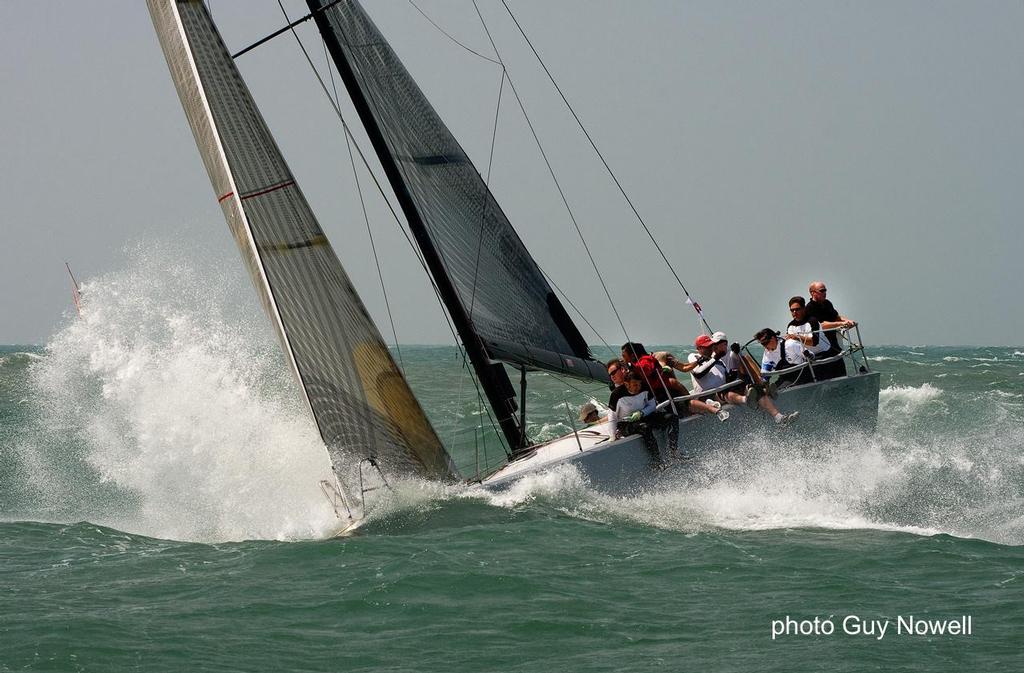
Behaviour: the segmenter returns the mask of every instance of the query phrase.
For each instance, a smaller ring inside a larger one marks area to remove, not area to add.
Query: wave
[[[82,520],[153,538],[211,542],[251,539],[303,539],[327,537],[337,532],[338,520],[316,484],[332,476],[327,456],[248,284],[236,261],[196,260],[193,252],[149,244],[131,253],[127,269],[85,282],[83,316],[68,323],[48,343],[44,354],[30,354],[32,422],[14,445],[19,480],[15,495],[0,494],[6,511],[28,512],[33,520]],[[400,479],[380,495],[367,523],[371,531],[401,516],[422,522],[451,503],[504,510],[538,507],[589,520],[660,527],[686,532],[804,527],[897,530],[918,534],[944,533],[1024,545],[1024,466],[1019,457],[1024,435],[1016,392],[962,393],[946,378],[948,390],[931,383],[889,385],[880,391],[879,430],[875,435],[852,434],[836,444],[791,444],[765,440],[738,441],[667,474],[661,490],[616,499],[596,492],[572,465],[527,477],[497,495],[477,488]],[[552,399],[552,420],[537,415],[540,434],[560,434],[569,428],[564,405]]]
[[[240,265],[198,260],[170,246],[150,244],[130,252],[129,268],[83,283],[83,314],[50,338],[44,357],[31,367],[32,404],[37,412],[31,428],[14,448],[22,488],[11,508],[54,519],[72,517],[151,537],[193,541],[312,538],[328,535],[337,520],[316,484],[331,474],[327,455],[278,350],[241,273],[234,276],[219,269],[236,269]],[[251,298],[240,306],[236,297]]]
[[[870,529],[925,535],[945,534],[1024,546],[1024,463],[1019,456],[1024,437],[1017,394],[956,394],[926,383],[917,386],[893,385],[881,390],[878,432],[871,434],[852,433],[837,442],[780,442],[776,435],[737,441],[667,472],[660,489],[630,497],[612,498],[590,488],[584,476],[571,466],[524,478],[506,492],[491,494],[478,489],[476,495],[492,506],[501,508],[550,507],[574,517],[611,524],[638,524],[688,533],[713,532],[717,530],[767,530],[793,528]]]
[[[0,355],[0,366],[15,364],[36,362],[42,360],[43,356],[38,353],[30,351],[12,351]]]
[[[925,383],[919,386],[894,385],[883,388],[879,391],[879,406],[882,411],[891,411],[897,408],[902,409],[903,413],[912,414],[922,406],[932,403],[943,395],[943,391],[929,383]]]
[[[585,477],[570,465],[522,479],[506,492],[491,494],[478,489],[473,495],[484,499],[491,506],[505,508],[548,506],[573,517],[610,524],[637,524],[687,533],[701,533],[728,530],[758,531],[797,528],[814,528],[840,530],[863,529],[903,532],[918,535],[947,534],[1013,545],[1024,545],[1024,502],[1018,487],[1024,477],[1020,464],[1006,467],[989,455],[973,453],[968,444],[924,441],[909,446],[891,437],[856,435],[836,445],[793,447],[761,442],[748,442],[728,447],[711,456],[699,458],[666,475],[663,488],[631,497],[613,498],[589,489]]]

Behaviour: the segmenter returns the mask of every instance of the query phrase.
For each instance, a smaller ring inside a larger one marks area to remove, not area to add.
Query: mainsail
[[[306,0],[372,142],[441,295],[458,330],[484,390],[512,447],[524,444],[521,424],[515,417],[515,393],[502,367],[491,359],[529,368],[548,370],[582,378],[606,380],[605,368],[593,360],[588,346],[471,161],[357,0]]]
[[[169,68],[217,196],[266,311],[270,317],[330,455],[335,473],[345,483],[346,459],[353,456],[377,459],[387,466],[435,478],[454,477],[457,471],[397,366],[300,191],[203,3],[195,0],[147,0]]]

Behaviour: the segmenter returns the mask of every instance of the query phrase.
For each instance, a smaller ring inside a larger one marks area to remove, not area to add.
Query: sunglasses
[[[616,367],[608,370],[608,374],[609,376],[613,376],[617,374],[622,372],[622,368]]]
[[[805,307],[801,307],[797,306],[799,307],[790,307],[790,312],[797,312],[805,310]]]
[[[819,290],[811,290],[809,291],[813,293],[816,292],[825,293],[827,292],[827,288],[822,288]]]

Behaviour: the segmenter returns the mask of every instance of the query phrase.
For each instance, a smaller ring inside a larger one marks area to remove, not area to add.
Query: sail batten
[[[388,466],[432,477],[454,477],[455,469],[328,242],[280,153],[202,2],[185,0],[147,0],[170,69],[219,202],[283,348],[330,455],[333,468],[344,484],[352,458],[373,458]]]

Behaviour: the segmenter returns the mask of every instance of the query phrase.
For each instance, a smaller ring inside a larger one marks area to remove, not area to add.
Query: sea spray
[[[334,516],[316,483],[330,474],[327,457],[263,318],[253,300],[242,311],[227,297],[246,296],[234,279],[198,262],[190,266],[172,251],[139,248],[127,269],[84,283],[83,317],[68,324],[51,339],[44,358],[32,371],[35,432],[20,445],[19,456],[42,504],[60,518],[87,518],[135,533],[186,540],[317,537],[334,525]]]
[[[796,433],[781,431],[737,439],[667,470],[658,488],[629,497],[613,498],[588,490],[582,477],[571,469],[526,478],[488,501],[495,506],[513,507],[528,503],[553,507],[575,516],[610,523],[626,521],[683,532],[801,528],[894,530],[926,535],[944,533],[985,539],[1007,544],[1024,544],[1024,500],[1020,495],[1024,469],[1019,452],[1024,432],[999,406],[977,400],[973,422],[958,424],[972,435],[968,438],[933,420],[936,415],[946,420],[966,403],[958,398],[940,406],[933,403],[949,395],[934,385],[889,387],[882,392],[880,428],[876,434],[849,433],[836,441],[806,440]]]
[[[172,246],[147,244],[131,252],[127,269],[85,282],[83,317],[72,319],[51,339],[44,353],[4,353],[6,421],[17,426],[5,429],[2,502],[5,515],[36,520],[89,520],[144,535],[190,540],[322,537],[335,531],[338,522],[316,484],[330,475],[325,452],[245,277],[234,264],[198,258]],[[363,530],[383,531],[478,506],[503,511],[544,511],[614,525],[633,524],[686,532],[798,528],[898,530],[926,534],[941,532],[1011,544],[1024,544],[1023,462],[1024,416],[1019,349],[872,348],[883,376],[878,431],[870,435],[850,433],[835,441],[801,440],[799,431],[732,438],[667,472],[656,490],[615,499],[595,492],[571,465],[527,478],[496,495],[477,488],[394,480],[393,490],[374,494],[380,503]],[[407,376],[437,427],[464,433],[468,440],[453,453],[467,476],[503,456],[501,445],[464,425],[488,426],[477,400],[452,394],[466,373],[454,347],[403,347]],[[537,376],[529,388],[530,427],[538,438],[569,428],[564,402],[608,395],[598,385],[581,393],[550,376]],[[970,367],[981,360],[993,367],[988,375]]]

